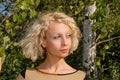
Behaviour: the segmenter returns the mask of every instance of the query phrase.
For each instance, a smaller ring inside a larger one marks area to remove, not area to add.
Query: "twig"
[[[96,45],[100,45],[99,44],[107,42],[115,39],[119,39],[120,37],[120,36],[115,37],[111,38],[101,41],[96,43]]]
[[[9,13],[1,22],[0,25],[2,25],[4,21],[6,21],[12,14],[13,13]]]

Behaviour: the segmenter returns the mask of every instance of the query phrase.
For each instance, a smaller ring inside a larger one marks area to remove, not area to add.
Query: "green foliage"
[[[120,13],[119,9],[120,9],[118,5],[119,5],[119,4],[118,0],[114,1],[115,0],[109,0],[111,1],[107,1],[103,2],[105,1],[98,2],[97,6],[98,8],[96,14],[96,19],[97,19],[96,23],[95,23],[93,28],[96,30],[98,37],[99,35],[98,42],[104,41],[106,39],[111,39],[109,38],[120,36],[120,30],[119,21],[120,23],[119,17]],[[98,55],[97,60],[100,64],[101,65],[97,65],[100,72],[97,73],[99,73],[98,75],[100,80],[108,80],[106,79],[115,80],[119,80],[120,76],[120,71],[119,69],[120,65],[119,61],[120,55],[119,57],[120,52],[120,48],[119,45],[120,47],[119,41],[120,39],[117,39],[113,41],[108,41],[107,43],[103,43],[99,45],[98,44],[97,50],[97,54],[98,52],[97,57]],[[103,73],[105,74],[100,74]],[[116,44],[116,48],[115,46]]]
[[[40,63],[41,61],[42,63],[41,59],[34,62],[28,59],[25,59],[22,55],[21,47],[20,49],[17,44],[18,42],[24,34],[25,29],[30,26],[29,22],[36,18],[37,14],[46,11],[62,11],[73,17],[76,21],[78,25],[82,32],[82,25],[84,17],[84,6],[93,3],[94,0],[89,0],[85,2],[82,1],[84,0],[21,0],[14,0],[10,7],[13,8],[11,17],[0,17],[0,55],[1,55],[3,59],[3,63],[2,70],[0,74],[0,80],[14,80],[17,75],[23,70],[26,68],[34,67]],[[97,42],[110,38],[120,36],[120,13],[119,0],[100,0],[98,1],[97,2],[97,10],[93,18],[96,19],[96,23],[93,26],[93,31],[96,31],[98,37]],[[98,80],[119,80],[120,76],[120,69],[119,71],[120,65],[120,60],[119,62],[120,54],[120,39],[115,39],[117,40],[106,42],[108,43],[103,43],[97,46],[97,56],[95,64],[96,64],[98,71]],[[82,45],[80,45],[78,49],[74,53],[76,54],[73,54],[67,57],[66,60],[70,65],[77,69],[82,69]],[[91,80],[93,80],[93,77],[91,77]]]

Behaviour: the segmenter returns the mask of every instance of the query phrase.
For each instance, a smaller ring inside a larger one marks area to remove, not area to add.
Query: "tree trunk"
[[[93,74],[96,78],[96,72],[98,72],[94,69],[96,69],[95,66],[94,61],[95,63],[96,51],[96,46],[95,42],[96,40],[96,36],[95,32],[92,32],[92,26],[94,22],[94,20],[91,20],[90,17],[91,16],[94,14],[97,8],[96,5],[96,0],[93,5],[85,6],[85,12],[84,16],[85,20],[84,18],[83,31],[83,67],[86,71],[88,76],[89,75],[90,75],[91,72],[95,73]]]
[[[89,19],[87,19],[84,21],[83,28],[83,66],[86,71],[87,71],[87,75],[90,75],[91,72],[94,72],[95,77],[96,76],[96,72],[94,63],[96,55],[96,45],[94,44],[95,42],[95,38],[96,36],[97,35],[93,34],[92,30],[92,26],[94,21]]]

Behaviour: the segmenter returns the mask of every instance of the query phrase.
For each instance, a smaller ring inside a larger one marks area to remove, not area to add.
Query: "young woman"
[[[32,59],[34,62],[38,57],[45,58],[44,62],[38,66],[32,69],[27,69],[23,75],[20,74],[17,78],[17,80],[55,80],[84,80],[86,75],[85,72],[78,70],[77,70],[73,68],[65,62],[64,58],[66,57],[75,50],[77,49],[78,44],[80,37],[81,34],[79,28],[78,28],[74,19],[68,16],[64,13],[60,12],[49,12],[38,17],[38,18],[29,31],[26,37],[20,42],[20,46],[23,48],[23,52],[26,57]]]

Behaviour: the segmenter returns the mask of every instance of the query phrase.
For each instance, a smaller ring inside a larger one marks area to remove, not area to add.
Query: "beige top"
[[[84,80],[85,74],[82,70],[81,72],[80,70],[72,73],[64,74],[57,74],[59,75],[55,74],[57,75],[53,74],[48,74],[38,71],[34,69],[35,70],[31,69],[27,69],[29,70],[26,70],[25,79],[23,79],[20,75],[19,78],[16,80]],[[20,77],[21,77],[21,78],[20,79]]]
[[[70,74],[56,75],[43,73],[36,70],[27,70],[26,73],[25,79],[28,80],[84,80],[85,74],[85,73],[81,71],[77,71]]]

